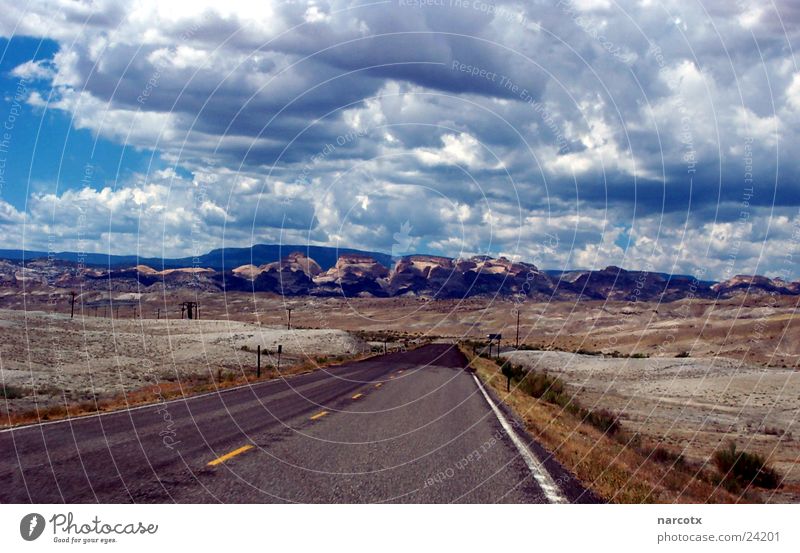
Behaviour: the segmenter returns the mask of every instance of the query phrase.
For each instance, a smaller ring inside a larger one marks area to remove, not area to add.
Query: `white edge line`
[[[97,418],[105,416],[118,415],[128,412],[154,408],[164,405],[182,402],[187,403],[194,400],[215,395],[219,395],[247,388],[252,388],[275,383],[317,372],[313,370],[268,380],[254,382],[188,396],[162,401],[157,401],[150,403],[119,409],[59,419],[9,427],[0,429],[0,434],[38,427],[75,422],[86,419]]]
[[[505,431],[509,436],[523,459],[550,503],[568,503],[561,493],[557,485],[542,463],[518,436],[506,418],[489,396],[480,380],[479,380],[475,374],[472,375],[481,392]]]

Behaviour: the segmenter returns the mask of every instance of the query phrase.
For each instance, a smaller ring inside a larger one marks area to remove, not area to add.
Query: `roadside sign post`
[[[497,349],[497,354],[499,357],[500,351],[500,342],[502,338],[502,334],[496,333],[492,333],[487,335],[487,339],[489,340],[489,357],[491,357],[492,345],[492,341],[496,340],[498,344]]]
[[[280,370],[281,356],[282,350],[282,346],[280,343],[278,346],[278,350],[277,351],[278,355],[277,368],[279,372]]]
[[[260,378],[261,376],[261,347],[259,344],[257,347],[257,377]]]

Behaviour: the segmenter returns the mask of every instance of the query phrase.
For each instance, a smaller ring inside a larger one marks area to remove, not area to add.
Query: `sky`
[[[457,257],[484,254],[520,259],[546,269],[603,268],[610,265],[723,280],[738,274],[760,274],[792,280],[800,279],[800,155],[800,72],[794,50],[800,28],[800,4],[792,1],[660,0],[483,1],[471,0],[153,2],[20,0],[0,10],[0,248],[185,257],[218,248],[264,243],[330,245],[402,254],[427,253]]]

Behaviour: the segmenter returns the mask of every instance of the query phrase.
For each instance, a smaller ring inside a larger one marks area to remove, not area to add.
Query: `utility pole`
[[[292,308],[287,308],[288,313],[287,330],[291,330],[291,316]]]
[[[70,292],[71,296],[71,319],[74,318],[74,306],[75,302],[76,292],[72,291]]]
[[[520,310],[518,306],[517,312],[516,333],[516,344],[515,349],[519,350],[519,336],[520,316]]]

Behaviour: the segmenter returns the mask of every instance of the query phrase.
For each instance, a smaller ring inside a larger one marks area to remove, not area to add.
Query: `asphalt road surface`
[[[518,427],[513,418],[492,404],[472,374],[464,369],[466,361],[454,346],[434,343],[409,352],[395,353],[316,372],[192,398],[96,416],[18,428],[0,432],[0,502],[7,503],[121,503],[282,502],[361,503],[384,502],[442,503],[495,503],[590,502],[596,499]]]

